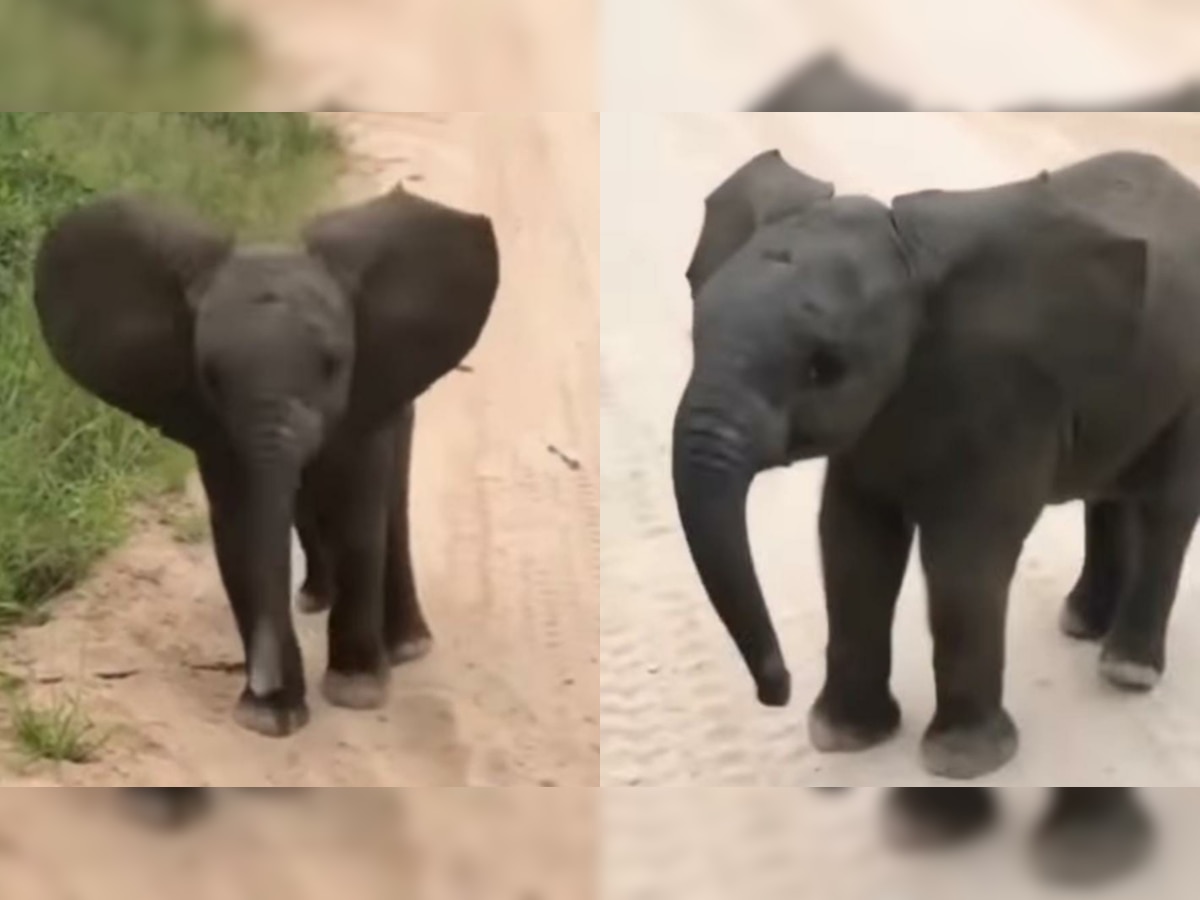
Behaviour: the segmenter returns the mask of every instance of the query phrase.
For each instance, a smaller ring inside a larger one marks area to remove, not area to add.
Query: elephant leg
[[[1033,848],[1035,864],[1044,876],[1057,882],[1091,885],[1109,881],[1133,870],[1146,859],[1154,844],[1154,826],[1133,788],[1085,788],[1056,788],[1051,808],[1036,830]]]
[[[416,589],[411,558],[409,523],[409,485],[415,412],[411,406],[397,428],[394,441],[395,461],[392,467],[393,483],[387,518],[384,594],[384,628],[385,644],[390,662],[395,665],[419,659],[428,653],[432,645],[431,633],[421,610]]]
[[[981,776],[1002,766],[1015,754],[1018,742],[1017,728],[1002,705],[1006,615],[1009,587],[1025,537],[1036,519],[1036,511],[1018,515],[1011,509],[989,515],[978,512],[938,517],[921,525],[921,553],[927,581],[937,700],[936,713],[922,740],[923,763],[930,773],[947,778],[966,779]]]
[[[986,831],[999,817],[994,793],[990,788],[970,787],[909,787],[890,789],[885,808],[885,827],[888,838],[894,845],[907,849],[927,849],[959,844]]]
[[[1101,653],[1101,675],[1117,687],[1134,690],[1148,690],[1157,684],[1165,668],[1165,648],[1169,618],[1177,593],[1181,570],[1200,511],[1200,408],[1186,415],[1158,439],[1127,479],[1139,540],[1138,564],[1129,590],[1120,598]]]
[[[305,578],[296,596],[296,606],[301,612],[310,613],[324,612],[331,607],[333,594],[332,576],[315,503],[309,492],[302,488],[297,498],[296,528],[305,559]]]
[[[328,622],[328,668],[321,687],[327,700],[334,705],[358,709],[378,708],[386,699],[389,668],[384,642],[384,586],[387,513],[395,455],[391,428],[329,448],[316,465],[314,484],[332,567],[334,599]]]
[[[1082,571],[1064,606],[1060,619],[1060,628],[1069,636],[1083,640],[1095,640],[1103,637],[1109,630],[1119,601],[1128,592],[1136,570],[1138,547],[1137,516],[1129,503],[1114,501],[1100,501],[1086,504],[1085,541],[1085,557]]]
[[[219,571],[236,620],[245,655],[247,682],[235,710],[235,720],[245,728],[269,736],[285,736],[302,728],[309,720],[302,660],[289,609],[258,608],[251,589],[250,568],[254,563],[249,554],[250,539],[244,500],[247,492],[238,465],[231,455],[221,449],[197,452],[201,476],[209,502],[211,527]],[[272,689],[261,693],[251,690],[255,683],[273,685]],[[273,636],[272,642],[260,641],[255,645],[255,632]]]
[[[862,750],[892,736],[900,722],[900,709],[890,692],[891,636],[895,606],[907,564],[912,541],[913,528],[899,510],[864,495],[831,462],[825,481],[820,518],[820,538],[829,632],[826,653],[826,682],[809,715],[809,739],[818,750],[829,752]]]
[[[1181,570],[1197,519],[1197,510],[1190,504],[1181,506],[1172,502],[1152,503],[1138,505],[1136,514],[1143,547],[1131,590],[1118,602],[1113,621],[1103,646],[1100,665],[1102,675],[1116,687],[1133,690],[1149,690],[1157,684],[1165,668],[1165,646],[1169,617],[1177,592]]]

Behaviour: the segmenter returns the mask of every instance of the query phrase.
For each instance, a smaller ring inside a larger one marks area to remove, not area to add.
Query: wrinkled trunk
[[[256,696],[265,697],[279,691],[302,698],[304,690],[301,661],[290,613],[291,551],[291,532],[300,467],[284,453],[262,453],[249,461],[247,472],[247,584],[251,606],[246,631],[249,686]]]
[[[673,449],[673,474],[678,511],[692,557],[708,597],[733,640],[756,682],[759,702],[769,706],[784,706],[790,698],[790,680],[754,567],[747,530],[746,503],[750,485],[761,464],[757,438],[746,425],[731,424],[728,410],[717,411],[696,399],[696,391],[689,386],[676,416]]]

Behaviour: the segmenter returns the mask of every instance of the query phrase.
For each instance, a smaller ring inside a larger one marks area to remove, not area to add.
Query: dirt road
[[[338,201],[368,196],[403,180],[413,191],[493,217],[501,248],[502,283],[491,320],[465,371],[451,373],[419,402],[412,512],[417,580],[437,643],[430,658],[395,672],[390,703],[376,714],[330,709],[311,688],[312,725],[287,741],[262,740],[237,729],[228,717],[243,676],[225,669],[242,657],[208,544],[185,546],[167,525],[151,521],[82,588],[55,605],[49,625],[24,631],[0,648],[0,666],[36,683],[35,700],[74,696],[102,727],[116,729],[96,763],[51,771],[35,766],[23,779],[74,784],[153,783],[285,785],[594,785],[599,765],[597,559],[599,535],[597,384],[598,120],[591,113],[483,113],[338,113],[330,118],[346,139],[350,165]],[[262,32],[268,65],[339,74],[352,67],[348,106],[433,109],[444,95],[464,109],[485,109],[501,94],[530,109],[589,108],[573,99],[589,89],[587,69],[558,71],[584,3],[535,21],[523,4],[488,5],[485,21],[505,24],[485,53],[474,30],[456,31],[462,4],[305,3],[236,1]],[[318,685],[325,657],[323,617],[298,619],[310,686]],[[401,35],[424,52],[416,59],[382,36]],[[397,59],[421,69],[417,82],[400,76]],[[416,86],[393,103],[383,103],[405,85]],[[566,45],[549,40],[559,25]],[[336,8],[337,27],[322,16]]]
[[[1078,102],[1159,90],[1181,78],[1195,76],[1200,58],[1200,7],[1188,0],[925,0],[884,4],[874,0],[656,0],[606,0],[602,53],[604,110],[732,110],[745,108],[801,59],[832,46],[840,48],[861,75],[933,108],[1001,108],[1038,99]]]
[[[837,184],[842,193],[866,192],[888,201],[894,194],[927,187],[966,188],[1022,177],[1108,148],[1142,148],[1162,152],[1200,180],[1200,122],[1191,114],[711,114],[605,115],[602,139],[602,624],[603,782],[662,785],[919,784],[926,780],[918,766],[917,739],[933,712],[932,676],[922,586],[911,569],[898,610],[894,688],[906,718],[899,738],[864,755],[819,756],[810,749],[804,727],[806,710],[823,680],[824,617],[814,525],[822,465],[814,462],[760,477],[750,497],[751,544],[794,678],[793,705],[780,711],[757,706],[750,681],[702,593],[678,525],[669,473],[670,424],[690,363],[690,300],[683,276],[700,224],[703,197],[733,169],[759,150],[778,146],[793,164]],[[995,777],[996,784],[1196,784],[1200,771],[1200,550],[1194,550],[1183,580],[1170,642],[1170,670],[1157,692],[1145,697],[1116,696],[1103,688],[1096,672],[1096,648],[1070,643],[1057,632],[1056,616],[1081,564],[1082,510],[1075,505],[1050,509],[1027,544],[1010,605],[1007,705],[1024,731],[1019,757]]]

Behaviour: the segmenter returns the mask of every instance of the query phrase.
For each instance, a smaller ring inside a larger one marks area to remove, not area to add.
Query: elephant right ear
[[[407,192],[401,185],[389,193],[368,202],[319,216],[304,230],[304,241],[310,253],[325,264],[351,301],[354,309],[356,351],[348,417],[368,428],[392,416],[457,365],[475,345],[488,318],[499,284],[499,252],[492,223],[487,217],[457,210]]]
[[[686,274],[693,297],[697,296],[707,281],[739,249],[748,242],[758,228],[803,211],[814,204],[834,197],[834,185],[807,176],[787,163],[777,149],[758,154],[734,172],[706,199],[703,226]]]
[[[35,263],[34,300],[44,338],[54,359],[76,382],[100,398],[187,444],[205,412],[195,386],[192,302],[233,248],[233,238],[191,216],[165,208],[146,198],[118,194],[96,200],[65,214],[43,237]]]

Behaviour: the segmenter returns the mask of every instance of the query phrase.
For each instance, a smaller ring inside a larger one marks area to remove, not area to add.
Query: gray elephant
[[[290,529],[295,522],[308,560],[303,605],[309,609],[330,607],[324,696],[333,704],[353,708],[377,708],[385,699],[390,666],[421,656],[431,642],[419,605],[410,560],[407,501],[414,400],[470,352],[486,323],[498,285],[498,250],[490,220],[431,202],[398,188],[374,200],[320,216],[304,228],[301,247],[237,246],[231,237],[197,219],[143,198],[124,196],[101,198],[65,215],[45,236],[35,263],[35,303],[44,337],[55,360],[82,387],[195,451],[209,504],[217,561],[244,648],[247,679],[234,719],[252,731],[279,737],[293,732],[309,720],[301,655],[290,614]]]
[[[753,566],[745,519],[746,494],[756,472],[828,456],[819,521],[828,624],[826,680],[808,719],[811,741],[820,751],[859,751],[891,736],[901,714],[889,688],[893,612],[916,532],[928,590],[938,708],[921,744],[925,768],[943,777],[970,778],[995,770],[1016,753],[1017,729],[1001,703],[1008,590],[1023,543],[1046,505],[1082,498],[1086,503],[1086,554],[1081,574],[1064,607],[1062,628],[1073,637],[1103,639],[1101,673],[1119,688],[1149,690],[1164,671],[1168,618],[1200,505],[1200,361],[1192,337],[1200,331],[1200,189],[1159,157],[1129,152],[1107,154],[1020,182],[978,190],[917,192],[885,204],[860,196],[835,197],[832,185],[806,176],[772,150],[749,160],[708,197],[701,234],[687,273],[694,299],[694,364],[673,425],[673,472],[678,511],[704,588],[754,677],[761,703],[778,707],[789,701],[790,680]]]

